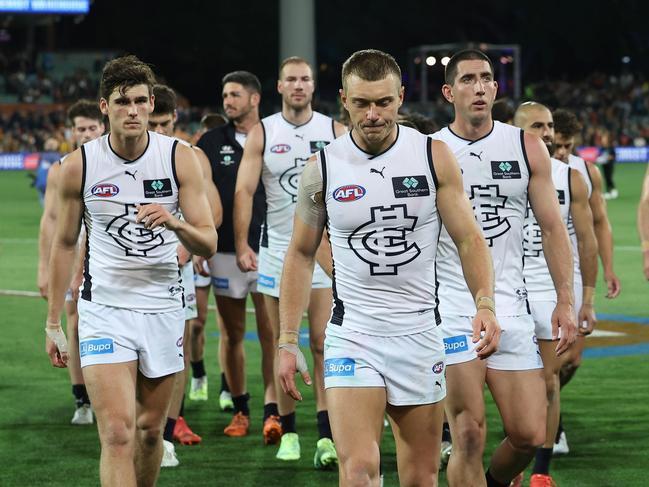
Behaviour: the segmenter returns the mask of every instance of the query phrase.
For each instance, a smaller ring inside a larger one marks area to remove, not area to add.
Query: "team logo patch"
[[[92,187],[91,192],[92,196],[105,197],[111,197],[115,196],[119,193],[119,189],[116,185],[108,183],[101,183],[103,184],[98,184]]]
[[[281,174],[279,181],[280,185],[285,192],[290,195],[293,203],[297,202],[297,196],[299,183],[299,179],[301,175],[308,158],[304,158],[296,157],[294,161],[293,165]]]
[[[324,363],[324,377],[345,377],[354,376],[355,372],[355,360],[350,358],[334,358],[330,359],[326,359]]]
[[[557,194],[559,202],[560,205],[564,205],[566,204],[565,191],[563,190],[557,190]]]
[[[275,278],[273,277],[268,276],[260,274],[259,273],[257,283],[261,286],[270,288],[274,288],[275,286]]]
[[[433,373],[438,374],[440,374],[444,369],[444,362],[442,361],[435,363],[434,366],[432,368]]]
[[[518,161],[513,160],[511,161],[491,161],[492,177],[494,179],[501,179],[505,180],[512,179],[521,179],[521,173]]]
[[[270,148],[271,153],[282,154],[289,152],[291,150],[291,146],[287,144],[276,144]]]
[[[515,293],[519,301],[526,300],[528,296],[528,293],[526,288],[517,288],[516,290],[515,288]]]
[[[177,295],[183,292],[184,288],[182,286],[178,285],[170,285],[168,288],[169,295],[172,297]]]
[[[176,342],[176,346],[178,347],[182,347],[184,342],[183,337],[182,335],[181,338],[180,336]]]
[[[170,196],[172,195],[172,191],[171,180],[168,178],[160,178],[162,179],[144,180],[143,182],[143,186],[145,198],[158,198]]]
[[[420,197],[429,196],[430,192],[428,182],[424,175],[417,175],[415,176],[401,176],[392,178],[392,183],[395,197],[399,198]]]
[[[113,339],[109,338],[99,339],[85,340],[80,342],[80,357],[84,357],[89,355],[106,354],[113,353],[114,351]]]
[[[141,224],[134,223],[137,216],[137,210],[135,204],[125,204],[124,212],[113,219],[106,227],[106,231],[125,252],[125,255],[130,256],[148,257],[149,253],[161,245],[165,242],[162,232],[163,228],[147,229]]]
[[[454,336],[455,337],[444,338],[445,353],[448,354],[458,353],[464,351],[468,351],[468,337],[464,335]]]
[[[337,188],[333,191],[333,197],[336,201],[341,202],[349,202],[359,200],[367,193],[364,187],[357,185],[345,185]]]
[[[329,141],[320,140],[318,141],[310,141],[310,152],[313,153],[317,152],[325,147],[329,144]]]
[[[220,289],[229,289],[229,279],[227,278],[213,277],[212,279],[212,283],[215,288]]]

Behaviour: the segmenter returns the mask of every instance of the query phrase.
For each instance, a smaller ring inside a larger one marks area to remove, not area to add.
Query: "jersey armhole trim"
[[[263,121],[260,121],[260,123],[262,130],[263,141],[262,142],[262,152],[261,150],[262,158],[265,151],[266,143],[266,132],[265,128],[264,123]]]
[[[332,117],[331,122],[332,133],[334,140],[337,137],[335,129],[335,121]]]
[[[87,162],[85,149],[83,145],[80,147],[82,158],[82,176],[80,192],[80,196],[82,201],[83,201],[85,190],[86,179],[87,167]]]
[[[585,159],[582,159],[584,164],[585,170],[586,173],[591,185],[591,189],[593,187],[593,183],[588,164]],[[592,193],[592,190],[591,191]]]
[[[530,178],[532,174],[531,168],[528,157],[525,145],[524,131],[520,128],[520,136],[521,148],[524,158],[525,163],[527,167]]]
[[[171,164],[172,172],[175,183],[178,188],[180,188],[180,184],[178,178],[176,168],[176,154],[178,142],[176,139],[173,143],[172,147],[171,156]]]
[[[572,170],[569,166],[568,168],[568,195],[570,199],[570,202],[572,202],[572,180],[571,182],[572,174]]]
[[[426,136],[426,150],[428,162],[432,177],[436,190],[438,189],[439,185],[438,180],[434,166],[432,152],[432,146],[433,140]]]
[[[323,191],[322,197],[326,207],[327,183],[327,173],[326,162],[325,149],[318,152],[319,157],[321,166],[322,178],[323,183],[323,187],[322,191]]]

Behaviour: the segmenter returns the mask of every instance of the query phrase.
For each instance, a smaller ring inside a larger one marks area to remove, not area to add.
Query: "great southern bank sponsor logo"
[[[80,342],[80,356],[84,357],[88,355],[105,354],[112,353],[114,352],[113,343],[113,339],[109,338],[105,338],[103,339],[99,339],[85,340]]]
[[[325,360],[325,368],[324,373],[325,377],[344,376],[354,376],[355,370],[355,360],[350,358],[333,358]]]
[[[468,349],[468,339],[466,335],[457,336],[446,338],[444,338],[445,352],[447,354],[451,354],[469,350]]]

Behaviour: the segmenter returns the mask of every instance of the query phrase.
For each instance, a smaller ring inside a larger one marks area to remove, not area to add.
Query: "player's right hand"
[[[196,255],[192,258],[194,273],[205,277],[210,277],[210,273],[205,270],[204,262],[208,260],[201,256],[196,256]]]
[[[48,321],[46,324],[46,339],[45,348],[51,363],[54,367],[65,368],[69,359],[69,353],[67,340],[61,327],[60,323],[53,323]]]
[[[237,264],[242,272],[257,271],[257,256],[253,249],[247,245],[241,251],[237,250]]]
[[[473,343],[477,343],[476,350],[479,359],[485,359],[497,351],[501,332],[501,329],[497,321],[495,314],[489,309],[478,309],[472,323],[473,331],[473,335],[472,339]]]
[[[312,381],[308,369],[305,358],[297,345],[293,344],[284,344],[279,346],[279,363],[278,374],[281,386],[284,392],[295,400],[302,401],[302,396],[297,387],[295,381],[295,374],[299,371],[306,385],[311,385]]]

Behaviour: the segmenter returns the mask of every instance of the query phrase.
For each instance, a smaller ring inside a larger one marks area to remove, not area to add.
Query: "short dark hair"
[[[482,51],[474,49],[467,49],[455,53],[451,58],[445,68],[445,83],[451,85],[454,83],[458,70],[458,65],[461,61],[470,60],[479,60],[486,61],[489,65],[491,73],[494,73],[493,65],[489,57]]]
[[[85,99],[80,99],[69,107],[67,113],[67,119],[73,126],[75,117],[85,117],[103,123],[103,116],[96,101]]]
[[[394,57],[387,53],[373,49],[368,49],[354,52],[344,63],[342,67],[342,83],[344,88],[346,84],[346,80],[349,76],[354,75],[366,81],[375,81],[382,80],[393,73],[401,83],[401,70]]]
[[[225,75],[222,80],[222,87],[227,83],[231,82],[240,84],[246,89],[250,92],[255,93],[261,94],[261,84],[258,78],[254,74],[247,71],[240,70],[231,72]]]
[[[201,126],[207,130],[211,130],[212,129],[227,124],[227,119],[223,115],[216,113],[208,113],[202,117],[200,122]]]
[[[421,133],[426,135],[434,133],[438,130],[438,126],[433,120],[418,112],[412,112],[400,115],[398,122],[401,125],[407,126],[415,129]]]
[[[506,98],[502,98],[495,101],[492,107],[492,116],[493,120],[499,121],[505,123],[510,123],[514,118],[515,111],[511,104],[510,100]]]
[[[280,63],[279,70],[279,78],[281,79],[283,69],[286,65],[293,64],[306,64],[311,70],[313,75],[313,69],[310,63],[306,59],[296,56],[292,56],[285,59]]]
[[[155,98],[153,115],[158,115],[173,114],[177,106],[177,98],[175,92],[168,86],[160,84],[153,85],[152,91]]]
[[[582,128],[575,114],[565,109],[557,109],[552,113],[554,124],[555,133],[559,133],[567,137],[572,137],[578,134]]]
[[[122,94],[129,88],[137,85],[144,84],[148,87],[149,94],[152,94],[152,89],[155,83],[155,77],[149,65],[143,62],[134,55],[128,55],[111,60],[104,66],[101,77],[100,84],[100,96],[107,100],[116,88]]]

